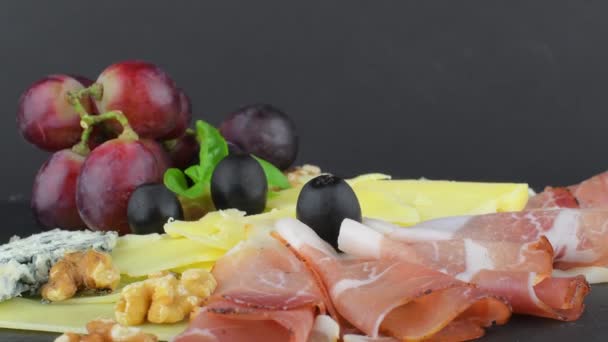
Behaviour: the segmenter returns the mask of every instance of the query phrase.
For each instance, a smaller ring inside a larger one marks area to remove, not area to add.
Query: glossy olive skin
[[[263,170],[257,161],[249,155],[237,154],[231,154],[223,159],[216,167],[211,178],[211,196],[215,206],[219,210],[234,208],[245,212],[249,215],[261,213],[265,209],[268,187],[267,181]]]
[[[331,175],[321,175],[306,183],[299,194],[296,210],[296,215],[298,219],[309,226],[322,238],[336,248],[340,227],[344,219],[348,218],[356,221],[361,222],[362,218],[361,209],[359,202],[352,188],[341,178]]]
[[[136,188],[134,192],[130,196],[127,208],[127,215],[130,227],[134,234],[139,234],[164,233],[164,224],[171,218],[178,220],[183,220],[183,211],[180,203],[176,195],[169,190],[162,184],[145,184]]]

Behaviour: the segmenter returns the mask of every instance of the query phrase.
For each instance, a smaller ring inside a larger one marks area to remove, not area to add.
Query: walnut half
[[[115,308],[115,318],[121,324],[129,326],[141,324],[147,321],[154,323],[174,323],[184,320],[194,309],[203,304],[204,300],[211,295],[217,286],[217,282],[211,273],[204,269],[189,269],[182,273],[181,280],[172,273],[166,273],[150,276],[149,279],[131,284],[123,288],[120,299]]]
[[[90,321],[86,326],[88,334],[83,335],[67,332],[57,338],[54,342],[155,342],[159,340],[154,335],[143,333],[140,329],[132,327],[125,327],[111,320],[103,320]]]
[[[307,164],[292,168],[286,171],[285,173],[291,186],[295,187],[303,185],[312,179],[321,174],[321,170],[318,166]]]
[[[51,268],[49,275],[49,281],[42,287],[41,292],[43,298],[52,301],[59,301],[71,298],[80,290],[93,289],[107,289],[114,290],[117,286],[120,280],[120,274],[117,268],[112,264],[112,260],[110,255],[106,253],[96,251],[92,249],[84,252],[78,252],[68,253]]]

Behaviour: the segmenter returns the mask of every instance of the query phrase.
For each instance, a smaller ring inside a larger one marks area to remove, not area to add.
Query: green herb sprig
[[[196,138],[200,145],[199,156],[199,164],[190,166],[183,171],[176,168],[171,168],[166,171],[164,175],[164,183],[167,188],[177,194],[190,199],[196,199],[206,195],[209,191],[210,183],[213,171],[219,162],[228,155],[228,147],[226,141],[216,128],[202,120],[198,120],[195,125]],[[256,156],[252,155],[260,164],[265,173],[269,189],[288,189],[290,185],[287,178],[280,170],[270,163]],[[274,194],[269,190],[269,195]]]

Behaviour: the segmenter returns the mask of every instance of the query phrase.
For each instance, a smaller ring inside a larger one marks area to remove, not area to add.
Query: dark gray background
[[[382,171],[396,176],[505,181],[526,181],[535,186],[573,183],[606,169],[605,145],[608,103],[608,43],[608,1],[274,1],[30,1],[0,1],[0,152],[2,157],[0,198],[28,198],[34,173],[48,155],[27,144],[16,132],[15,111],[19,94],[32,82],[49,73],[77,73],[95,78],[104,67],[116,61],[134,58],[145,59],[162,65],[192,97],[196,116],[217,124],[225,114],[242,105],[253,102],[270,102],[294,116],[301,138],[300,162],[312,162],[344,176],[370,171]]]
[[[227,112],[250,102],[272,102],[293,116],[301,137],[300,162],[312,162],[344,176],[377,170],[397,176],[528,182],[535,186],[573,183],[607,168],[605,145],[608,103],[608,43],[608,2],[604,1],[305,1],[128,1],[0,1],[0,153],[2,157],[0,199],[27,199],[34,173],[48,155],[24,143],[16,131],[15,112],[19,94],[35,80],[49,73],[78,73],[94,78],[106,65],[129,58],[145,59],[162,65],[192,97],[196,116],[217,124]],[[588,310],[580,321],[568,323],[518,317],[503,328],[489,330],[488,341],[555,341],[579,339],[598,341],[605,339],[608,290],[598,285],[588,299]],[[24,203],[0,206],[7,227],[34,227]],[[0,332],[0,340],[50,341],[51,335]],[[16,229],[2,231],[3,240]]]

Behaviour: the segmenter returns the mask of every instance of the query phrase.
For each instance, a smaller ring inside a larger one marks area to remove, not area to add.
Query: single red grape
[[[177,139],[165,142],[164,145],[172,162],[172,166],[181,169],[185,169],[190,166],[198,163],[198,157],[200,146],[194,135],[187,133]]]
[[[85,159],[86,158],[68,149],[64,149],[53,154],[42,166],[35,177],[32,194],[31,205],[35,217],[41,226],[48,228],[59,228],[71,230],[85,229],[86,225],[80,217],[76,204],[76,189],[77,179]]]
[[[20,97],[17,115],[17,121],[20,132],[26,140],[44,150],[55,151],[71,147],[79,141],[82,133],[82,128],[80,124],[80,117],[68,101],[67,96],[68,91],[77,91],[84,88],[83,84],[73,77],[66,75],[50,75],[34,83]],[[88,113],[93,113],[93,103],[88,97],[81,101]]]
[[[172,160],[168,152],[163,147],[161,144],[155,141],[146,139],[143,139],[139,141],[154,155],[157,160],[158,165],[164,170],[173,166]]]
[[[155,139],[163,137],[175,128],[181,111],[180,96],[175,84],[168,74],[154,64],[141,61],[127,61],[114,64],[106,68],[99,76],[96,82],[102,85],[103,89],[101,99],[95,102],[100,113],[116,110],[122,111],[135,131],[140,137]],[[112,127],[119,133],[120,125],[114,121]]]
[[[192,119],[192,108],[190,99],[184,91],[180,89],[179,94],[181,111],[179,116],[176,121],[174,129],[162,138],[162,140],[169,140],[177,138],[183,135],[190,124]]]
[[[227,117],[220,126],[220,132],[231,146],[231,150],[235,150],[253,154],[271,163],[282,170],[288,169],[295,160],[298,150],[298,139],[294,124],[284,112],[268,104],[256,104],[241,108]]]
[[[140,185],[150,183],[160,183],[167,167],[159,156],[159,152],[162,148],[155,141],[145,140],[114,139],[104,143],[91,152],[85,161],[77,182],[76,201],[80,215],[89,228],[96,230],[114,230],[122,234],[131,233],[127,217],[127,207],[130,194]]]

